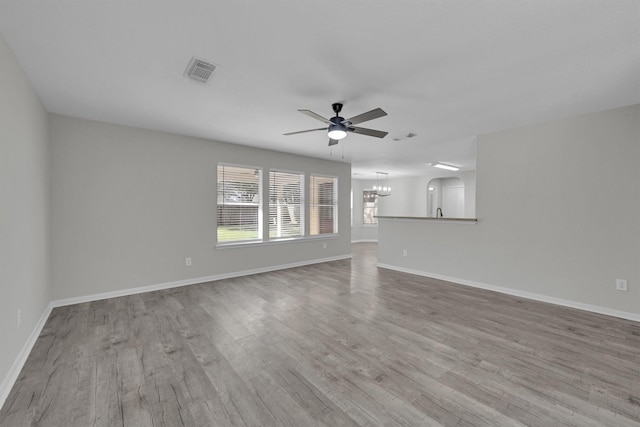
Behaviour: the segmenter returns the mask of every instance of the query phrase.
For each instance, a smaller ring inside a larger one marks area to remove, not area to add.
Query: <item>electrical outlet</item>
[[[188,256],[185,260],[186,267],[187,266],[191,266],[192,264],[192,259],[189,257]]]
[[[408,253],[407,249],[404,249],[403,252],[403,257],[407,257]]]
[[[616,290],[619,291],[627,291],[628,289],[627,284],[627,280],[625,279],[616,279]]]
[[[323,249],[326,249],[327,247],[327,243],[323,243]]]
[[[17,312],[17,327],[19,328],[21,324],[21,309],[18,309]]]

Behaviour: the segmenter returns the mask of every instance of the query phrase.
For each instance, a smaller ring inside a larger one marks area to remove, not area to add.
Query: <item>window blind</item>
[[[219,164],[217,171],[217,238],[220,243],[229,242],[262,240],[261,213],[261,170],[256,168],[232,166]]]
[[[304,203],[304,175],[299,173],[295,173],[275,171],[270,171],[269,178],[269,239],[297,237],[304,235],[303,209]]]
[[[309,205],[310,209],[310,235],[330,234],[337,233],[337,178],[312,175],[310,177],[310,188],[309,195],[310,201]]]

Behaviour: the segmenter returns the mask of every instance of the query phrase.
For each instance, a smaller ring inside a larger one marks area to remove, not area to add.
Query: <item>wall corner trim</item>
[[[552,304],[596,313],[638,322],[640,322],[640,314],[612,309],[610,308],[592,305],[564,299],[503,287],[437,274],[381,263],[376,263],[377,267],[388,269],[450,282],[457,284],[488,290],[528,299]]]
[[[11,390],[21,371],[32,349],[49,317],[49,316],[54,306],[51,301],[47,306],[15,360],[12,366],[0,385],[0,408],[2,408],[9,395]]]

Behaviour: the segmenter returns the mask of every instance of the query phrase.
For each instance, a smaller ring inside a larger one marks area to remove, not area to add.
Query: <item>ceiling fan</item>
[[[353,126],[360,123],[382,117],[388,114],[380,108],[375,109],[347,119],[340,117],[340,113],[344,104],[338,103],[333,103],[332,108],[335,113],[335,117],[328,119],[309,110],[299,109],[298,111],[311,117],[321,121],[329,125],[328,127],[286,133],[283,135],[291,135],[322,130],[327,131],[329,139],[329,146],[335,145],[350,132],[380,138],[384,138],[388,132]]]

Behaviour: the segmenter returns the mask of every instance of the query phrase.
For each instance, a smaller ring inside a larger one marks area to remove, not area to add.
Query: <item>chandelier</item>
[[[377,183],[378,184],[374,185],[373,189],[379,197],[383,197],[391,195],[391,187],[387,185],[383,182],[381,182],[380,177],[380,175],[384,175],[384,179],[385,181],[388,174],[389,173],[383,172],[376,172],[377,178]]]

